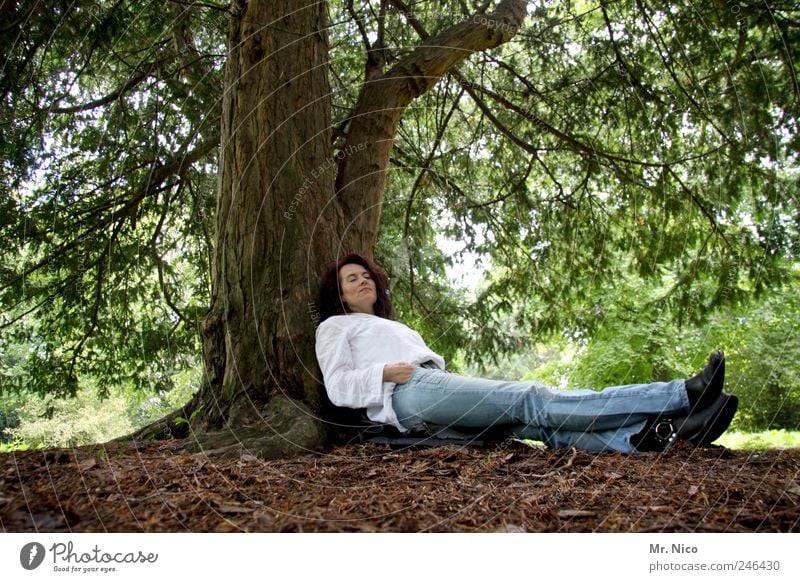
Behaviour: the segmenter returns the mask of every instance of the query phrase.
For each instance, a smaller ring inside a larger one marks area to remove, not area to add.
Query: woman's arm
[[[326,320],[317,330],[315,348],[318,362],[323,375],[326,390],[333,405],[351,408],[365,408],[383,405],[384,364],[377,364],[364,368],[355,369],[346,327],[333,320]]]

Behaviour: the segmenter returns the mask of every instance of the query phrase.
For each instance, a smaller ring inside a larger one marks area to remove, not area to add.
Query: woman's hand
[[[413,371],[417,366],[406,362],[400,362],[392,364],[385,364],[383,371],[383,382],[393,382],[399,384],[403,384],[407,383],[411,376]]]

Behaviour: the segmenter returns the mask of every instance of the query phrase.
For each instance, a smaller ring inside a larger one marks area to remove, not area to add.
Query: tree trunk
[[[233,2],[221,129],[220,179],[212,279],[213,305],[202,325],[205,378],[200,391],[189,405],[140,434],[139,438],[164,432],[174,435],[190,423],[174,423],[179,415],[191,421],[196,446],[212,454],[237,455],[244,450],[266,458],[297,454],[322,448],[329,432],[321,417],[330,418],[314,351],[315,309],[312,302],[321,268],[335,257],[352,250],[371,256],[376,245],[386,172],[393,141],[402,112],[413,99],[428,90],[448,70],[475,51],[499,45],[512,37],[525,15],[524,0],[503,0],[495,13],[466,20],[426,42],[390,70],[364,84],[343,148],[332,151],[326,4],[313,2],[300,8],[288,0],[241,0]]]
[[[265,437],[275,438],[277,427],[287,425],[280,415],[289,415],[306,428],[295,435],[297,451],[320,448],[325,434],[314,413],[320,410],[320,383],[314,353],[314,310],[310,300],[320,268],[329,259],[339,230],[335,207],[325,209],[332,190],[335,168],[331,162],[329,85],[326,4],[312,3],[299,10],[292,1],[253,0],[233,5],[223,108],[217,228],[212,277],[213,305],[202,327],[206,378],[196,401],[200,409],[194,425],[203,431],[234,430],[253,425],[261,426]]]

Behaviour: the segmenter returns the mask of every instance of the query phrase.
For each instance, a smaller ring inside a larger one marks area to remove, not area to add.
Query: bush
[[[34,448],[77,446],[107,441],[133,431],[133,427],[128,419],[126,400],[118,395],[101,400],[97,396],[96,390],[88,388],[81,388],[75,398],[59,399],[50,397],[32,398],[19,409],[21,423],[12,432],[15,439]]]
[[[601,388],[609,386],[691,377],[706,365],[708,356],[714,349],[723,349],[726,355],[726,376],[725,391],[738,396],[741,403],[733,427],[750,431],[784,429],[792,431],[800,429],[800,284],[794,283],[776,291],[759,304],[711,316],[701,324],[677,326],[667,311],[637,312],[617,307],[606,314],[606,318],[590,340],[577,342],[572,346],[563,346],[561,341],[531,349],[526,354],[504,358],[501,365],[468,370],[476,375],[514,379],[535,379],[554,386],[573,388]],[[614,305],[625,303],[609,301]]]
[[[749,430],[780,429],[797,430],[800,426],[800,339],[797,319],[800,315],[800,302],[795,294],[783,294],[767,302],[739,324],[741,331],[738,335],[740,341],[733,344],[729,351],[729,380],[726,384],[728,391],[738,394],[743,404],[738,425]]]
[[[711,350],[722,348],[726,355],[726,376],[725,391],[740,397],[740,408],[733,425],[749,431],[776,429],[798,430],[800,423],[800,290],[790,286],[758,306],[735,313],[713,316],[702,326],[678,328],[661,315],[653,323],[612,320],[577,355],[570,372],[570,385],[596,387],[688,377],[702,369]]]

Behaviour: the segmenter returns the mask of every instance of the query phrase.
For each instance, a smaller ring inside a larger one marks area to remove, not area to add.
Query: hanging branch
[[[624,68],[627,77],[632,80],[637,88],[645,95],[650,98],[654,97],[641,82],[639,78],[634,75],[626,60],[621,53],[613,32],[613,28],[606,8],[606,2],[601,0],[600,6],[615,56],[618,64]]]
[[[162,230],[170,209],[171,197],[167,196],[163,204],[163,209],[158,222],[150,239],[150,250],[156,264],[157,268],[160,289],[166,303],[178,317],[181,322],[189,323],[189,321],[184,315],[181,309],[176,305],[168,288],[165,279],[164,272],[169,266],[160,254],[158,250],[158,239],[161,235]],[[179,184],[178,189],[181,189]]]
[[[75,250],[90,237],[118,222],[120,217],[125,218],[133,217],[141,202],[147,198],[163,190],[165,182],[171,177],[183,173],[192,165],[216,149],[219,144],[219,136],[217,135],[201,143],[189,153],[177,153],[165,163],[152,169],[131,196],[125,200],[121,208],[108,212],[107,216],[97,221],[73,239],[49,252],[47,256],[26,269],[0,288],[3,291],[17,284],[33,273],[47,266],[55,259]]]
[[[694,193],[679,177],[672,168],[668,168],[669,173],[677,182],[692,201],[700,210],[704,216],[708,219],[712,227],[713,231],[717,233],[731,250],[733,250],[733,246],[727,238],[725,234],[712,214],[700,201]]]
[[[673,81],[680,91],[689,101],[700,115],[718,134],[726,143],[731,144],[733,140],[727,136],[707,114],[703,108],[689,92],[680,81],[674,69],[670,66],[670,62],[674,60],[662,37],[659,29],[652,21],[647,12],[647,8],[641,0],[637,0],[639,10],[646,22],[649,29],[655,40],[654,44],[657,50],[663,64]],[[664,51],[661,50],[663,45]]]
[[[439,127],[433,143],[428,154],[423,162],[420,170],[415,180],[407,201],[405,218],[404,223],[403,239],[407,240],[409,234],[412,208],[415,198],[423,177],[429,170],[433,159],[440,145],[451,118],[458,105],[458,98],[456,98]],[[409,277],[412,294],[412,298],[415,294],[413,255],[409,252],[408,261]],[[460,94],[463,95],[463,88]]]

